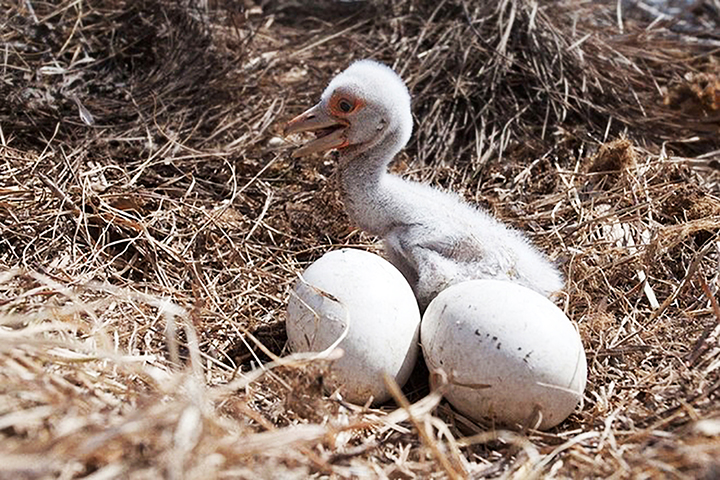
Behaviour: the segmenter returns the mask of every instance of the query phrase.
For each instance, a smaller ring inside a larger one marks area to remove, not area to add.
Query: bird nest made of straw
[[[44,2],[16,0],[2,8],[2,68],[0,124],[0,478],[431,478],[634,477],[715,478],[720,470],[720,309],[717,304],[720,218],[717,177],[720,154],[720,7],[717,2],[440,1],[272,2],[109,0]],[[351,405],[321,389],[328,362],[285,351],[284,313],[290,285],[304,267],[330,249],[351,245],[377,252],[378,240],[357,231],[347,220],[334,186],[332,157],[310,161],[293,160],[280,133],[284,122],[314,102],[330,78],[358,58],[374,58],[395,67],[411,89],[416,128],[412,142],[392,167],[397,173],[456,191],[529,235],[562,269],[568,281],[560,305],[580,331],[588,356],[589,381],[581,407],[551,432],[507,430],[460,416],[436,393],[408,390],[382,409]]]

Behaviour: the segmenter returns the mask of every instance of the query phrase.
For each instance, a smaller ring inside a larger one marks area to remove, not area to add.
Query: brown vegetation
[[[434,478],[631,477],[716,478],[720,469],[720,309],[717,304],[720,222],[717,176],[720,147],[718,2],[706,0],[664,18],[650,3],[510,0],[494,2],[400,0],[395,2],[294,2],[119,0],[43,2],[15,0],[2,7],[0,111],[0,478]],[[588,354],[589,383],[579,410],[551,432],[501,430],[457,415],[438,395],[405,391],[412,403],[373,409],[348,404],[320,388],[328,361],[284,351],[284,310],[295,275],[326,251],[348,245],[378,251],[377,240],[359,232],[347,221],[332,183],[333,158],[295,161],[280,134],[284,121],[314,103],[328,80],[355,58],[384,60],[402,74],[413,93],[416,133],[394,170],[459,192],[530,235],[561,266],[568,280],[561,306],[580,330]]]

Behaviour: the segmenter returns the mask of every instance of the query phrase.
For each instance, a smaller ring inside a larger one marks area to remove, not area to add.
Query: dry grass
[[[0,130],[0,478],[453,478],[626,477],[715,478],[720,470],[720,309],[717,304],[720,221],[717,174],[720,157],[720,5],[712,0],[696,3],[693,10],[662,19],[647,3],[558,2],[546,7],[528,0],[473,2],[313,3],[194,2],[97,0],[48,3],[16,0],[3,8]],[[580,330],[589,358],[589,382],[581,408],[552,432],[496,430],[458,415],[436,394],[407,393],[410,403],[398,393],[396,407],[362,408],[322,394],[321,382],[329,360],[287,355],[283,319],[289,286],[302,268],[328,250],[347,244],[377,251],[376,240],[352,229],[333,188],[333,159],[304,162],[289,159],[290,146],[278,137],[283,122],[313,103],[330,77],[354,58],[380,58],[400,71],[413,91],[417,133],[393,169],[457,191],[527,232],[560,264],[568,280],[562,306]]]

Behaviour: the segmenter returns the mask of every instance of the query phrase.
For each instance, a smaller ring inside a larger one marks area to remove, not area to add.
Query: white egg
[[[328,348],[344,334],[339,346],[344,352],[343,356],[332,363],[326,385],[331,390],[339,389],[344,398],[352,402],[364,404],[372,397],[376,405],[391,398],[382,375],[387,372],[401,387],[409,377],[419,353],[419,333],[420,315],[418,305],[411,288],[400,272],[386,260],[372,253],[353,249],[342,249],[327,253],[307,268],[295,286],[288,305],[286,326],[290,349],[296,352],[319,352]]]
[[[441,367],[449,377],[449,383],[445,397],[458,411],[474,419],[492,418],[502,424],[517,424],[546,429],[556,426],[572,413],[582,396],[587,381],[587,363],[580,336],[564,313],[547,298],[529,289],[506,281],[488,280],[474,280],[452,286],[440,293],[429,305],[423,317],[421,328],[421,341],[424,355],[430,371]]]

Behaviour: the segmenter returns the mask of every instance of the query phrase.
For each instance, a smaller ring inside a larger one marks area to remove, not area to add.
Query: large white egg
[[[331,390],[339,388],[344,398],[354,403],[364,404],[372,397],[376,405],[390,399],[382,374],[387,373],[401,386],[407,381],[419,353],[419,333],[420,315],[418,305],[411,288],[403,276],[391,263],[374,254],[356,249],[342,249],[327,253],[307,268],[295,286],[288,305],[286,326],[290,349],[296,352],[320,352],[334,344],[347,328],[346,337],[338,344],[345,354],[332,363],[326,385]]]
[[[564,313],[547,298],[527,288],[506,281],[488,280],[474,280],[452,286],[440,293],[430,304],[424,314],[421,327],[421,341],[424,355],[430,371],[441,367],[448,375],[449,383],[445,397],[458,411],[474,419],[491,418],[503,424],[519,424],[547,430],[560,423],[572,413],[582,396],[587,381],[587,363],[580,336]]]

